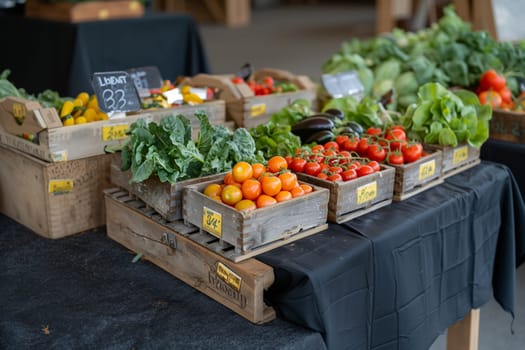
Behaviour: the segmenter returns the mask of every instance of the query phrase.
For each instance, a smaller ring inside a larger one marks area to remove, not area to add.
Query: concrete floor
[[[270,67],[288,70],[295,74],[309,75],[315,82],[320,80],[322,64],[340,47],[341,42],[355,38],[366,38],[374,35],[375,9],[372,1],[354,1],[326,3],[306,1],[302,4],[273,6],[253,9],[249,26],[230,29],[220,25],[208,24],[201,24],[200,29],[203,41],[213,73],[219,74],[236,72],[244,63],[249,62],[256,68]],[[483,306],[481,310],[479,350],[512,350],[525,349],[525,264],[518,269],[516,316],[513,326],[515,334],[511,335],[511,316],[503,311],[494,300]],[[446,349],[446,335],[441,335],[430,349],[439,350]]]

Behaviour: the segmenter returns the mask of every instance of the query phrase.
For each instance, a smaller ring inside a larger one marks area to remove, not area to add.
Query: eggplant
[[[345,115],[341,110],[335,108],[331,108],[324,111],[324,114],[328,114],[334,116],[338,119],[344,119]]]
[[[316,115],[307,118],[293,125],[291,128],[292,133],[300,137],[302,144],[313,134],[319,131],[324,131],[326,130],[331,131],[335,126],[334,122],[330,119],[322,116]]]
[[[348,121],[350,122],[346,122],[344,125],[351,128],[352,129],[360,135],[364,133],[364,128],[358,123],[354,121]]]
[[[333,132],[329,130],[322,130],[316,132],[306,139],[305,144],[315,143],[319,144],[323,144],[329,141],[330,141],[334,140],[335,136]]]

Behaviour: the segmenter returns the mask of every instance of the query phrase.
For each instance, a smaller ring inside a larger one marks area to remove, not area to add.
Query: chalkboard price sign
[[[148,67],[133,68],[128,70],[128,74],[129,73],[138,91],[145,90],[156,89],[160,89],[162,85],[162,78],[159,69],[155,66],[146,66]]]
[[[140,100],[134,84],[128,73],[124,71],[115,71],[113,72],[108,72],[94,73],[92,81],[93,87],[99,103],[99,108],[106,113],[113,112],[126,112],[140,110]]]

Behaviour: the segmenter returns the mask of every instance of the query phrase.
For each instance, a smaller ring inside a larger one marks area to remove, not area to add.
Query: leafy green
[[[278,125],[271,121],[267,123],[259,125],[249,130],[251,135],[255,141],[256,149],[264,154],[264,157],[268,159],[276,155],[280,155],[282,156],[294,154],[295,150],[301,146],[300,138],[291,132],[291,126],[287,125]]]
[[[275,113],[270,117],[270,121],[275,124],[280,125],[293,125],[311,115],[312,113],[310,101],[306,99],[299,99],[292,102],[291,104]]]
[[[129,138],[119,145],[106,148],[106,152],[121,151],[122,165],[122,171],[130,170],[132,174],[131,182],[141,182],[153,176],[157,176],[161,182],[167,182],[174,183],[182,180],[220,173],[230,170],[234,163],[240,161],[259,162],[263,159],[261,154],[256,154],[255,142],[246,129],[240,128],[233,132],[223,126],[215,126],[211,125],[205,113],[200,111],[195,114],[200,123],[200,129],[196,142],[193,141],[191,122],[182,115],[164,117],[159,123],[150,122],[140,119],[130,125]]]
[[[431,144],[437,143],[441,145],[456,146],[464,141],[474,147],[480,147],[488,139],[489,131],[489,122],[492,115],[492,111],[490,105],[481,105],[476,95],[470,91],[464,90],[450,91],[438,83],[427,83],[418,89],[418,103],[409,107],[403,119],[403,123],[407,129],[409,137]]]

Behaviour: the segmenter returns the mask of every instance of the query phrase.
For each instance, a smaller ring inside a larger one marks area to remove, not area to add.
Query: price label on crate
[[[453,155],[453,164],[457,164],[466,161],[468,158],[468,146],[463,146],[454,150]]]
[[[134,84],[128,73],[124,71],[116,71],[114,72],[108,72],[96,73],[93,75],[92,84],[101,110],[107,113],[112,112],[127,112],[139,110],[141,108],[140,99]]]
[[[74,187],[74,183],[73,179],[55,179],[49,181],[48,191],[49,193],[58,194],[62,194],[67,193],[72,191]]]
[[[221,262],[217,262],[216,268],[216,272],[217,276],[223,280],[227,284],[238,292],[240,292],[242,282],[242,278],[234,272]]]
[[[337,98],[348,96],[353,96],[359,99],[363,98],[364,91],[364,87],[359,77],[355,71],[348,71],[335,74],[322,74],[322,82],[324,87],[330,96]]]
[[[377,182],[375,181],[359,187],[358,187],[356,191],[357,191],[357,203],[358,205],[371,201],[377,197]]]
[[[435,161],[434,159],[432,160],[424,163],[419,166],[419,181],[421,181],[434,175],[435,173]]]
[[[258,103],[260,104],[255,104],[250,107],[250,113],[251,117],[255,117],[260,116],[266,113],[266,104],[264,103]]]
[[[203,207],[202,226],[204,230],[219,238],[223,237],[222,236],[222,215],[215,211],[206,207]]]
[[[146,66],[148,67],[132,68],[127,71],[129,74],[138,92],[144,91],[148,92],[149,96],[149,89],[160,89],[162,86],[162,78],[159,69],[155,66]]]
[[[129,129],[129,125],[127,124],[114,124],[116,125],[111,125],[103,126],[102,129],[102,140],[105,141],[119,140],[123,139],[127,137],[126,133]]]

